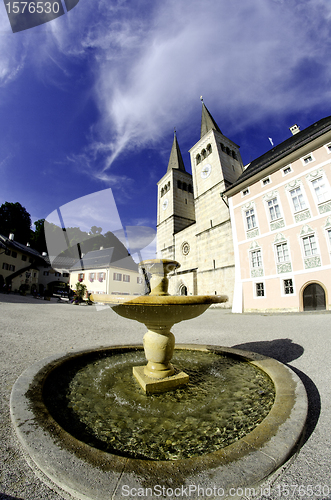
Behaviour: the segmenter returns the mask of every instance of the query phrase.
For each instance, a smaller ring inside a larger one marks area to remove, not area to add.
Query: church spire
[[[172,147],[171,151],[168,165],[167,172],[171,171],[173,169],[177,169],[184,172],[186,171],[178,143],[176,134],[176,130],[174,130],[174,138]]]
[[[201,132],[200,139],[210,130],[215,130],[219,132],[220,133],[222,133],[215,121],[208,110],[203,101],[202,95],[200,98],[202,102],[202,106],[201,127]]]

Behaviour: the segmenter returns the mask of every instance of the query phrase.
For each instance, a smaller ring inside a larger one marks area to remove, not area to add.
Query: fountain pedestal
[[[174,367],[170,362],[172,358],[175,345],[175,337],[168,326],[162,327],[154,325],[146,325],[148,330],[144,336],[143,341],[145,355],[148,362],[146,366],[141,366],[133,367],[133,373],[136,378],[143,389],[147,393],[163,392],[181,385],[188,383],[190,377],[185,373],[176,371]]]

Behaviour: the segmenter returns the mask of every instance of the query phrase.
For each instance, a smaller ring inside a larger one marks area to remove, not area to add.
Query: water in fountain
[[[66,368],[61,367],[50,374],[44,388],[44,399],[52,415],[64,429],[79,439],[101,450],[129,457],[157,460],[171,460],[193,457],[222,448],[243,437],[259,424],[269,412],[274,400],[274,386],[266,374],[252,365],[217,353],[198,351],[176,350],[174,359],[176,366],[188,373],[190,378],[189,384],[169,392],[147,396],[132,375],[132,366],[141,364],[144,358],[142,350],[110,355],[95,354],[89,361],[71,361]]]

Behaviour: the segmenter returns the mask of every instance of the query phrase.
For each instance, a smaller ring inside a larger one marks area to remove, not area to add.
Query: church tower
[[[220,129],[205,105],[202,100],[201,128],[200,139],[190,150],[193,177],[194,185],[196,216],[199,226],[199,230],[204,230],[221,223],[228,218],[228,213],[227,208],[219,195],[234,182],[236,181],[243,171],[243,166],[238,146],[232,141],[223,135]]]
[[[182,157],[175,132],[167,170],[166,174],[162,178],[158,183],[157,225],[157,253],[162,258],[175,258],[175,234],[187,227],[191,225],[195,222],[195,214],[192,175],[186,172]]]

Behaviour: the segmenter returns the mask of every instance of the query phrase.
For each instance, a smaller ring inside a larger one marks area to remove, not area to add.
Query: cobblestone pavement
[[[227,310],[214,308],[196,319],[175,325],[172,330],[178,343],[216,344],[250,350],[273,357],[291,367],[300,377],[306,388],[309,401],[309,411],[307,431],[303,445],[299,452],[265,483],[254,491],[243,491],[233,492],[233,496],[275,500],[281,498],[331,500],[331,475],[330,471],[331,451],[330,395],[331,379],[330,360],[331,356],[330,327],[331,316],[329,312],[311,313],[251,314],[236,315]],[[51,490],[38,479],[26,463],[11,427],[9,405],[11,389],[18,376],[29,366],[38,360],[54,354],[101,345],[141,343],[145,329],[144,325],[119,317],[108,308],[99,311],[93,306],[75,306],[53,299],[49,302],[28,297],[0,294],[0,336],[2,353],[0,371],[0,412],[0,500],[62,500],[62,496]],[[218,498],[206,491],[198,493],[192,492],[191,498]],[[181,498],[187,498],[184,492]]]

